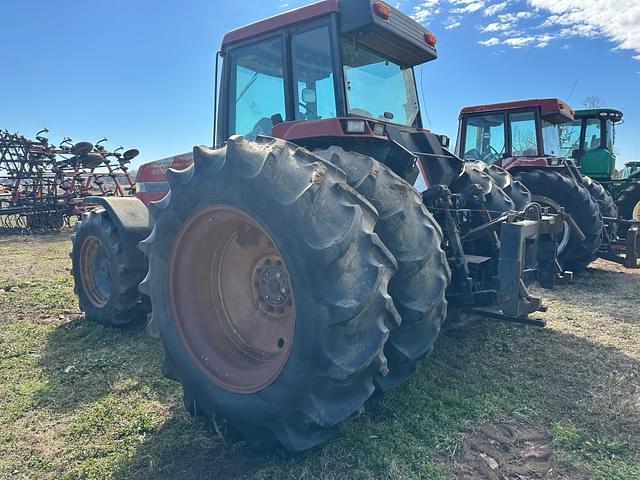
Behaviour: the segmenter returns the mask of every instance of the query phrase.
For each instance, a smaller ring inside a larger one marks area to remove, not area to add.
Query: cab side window
[[[600,119],[588,119],[586,123],[585,136],[585,141],[584,150],[587,151],[595,149],[601,147],[601,136]]]
[[[509,115],[511,134],[512,156],[534,156],[539,155],[538,148],[535,112],[522,112],[520,113],[513,113]]]
[[[283,59],[283,47],[281,37],[277,37],[235,49],[231,53],[231,86],[229,94],[229,135],[238,134],[246,136],[249,140],[254,140],[257,135],[272,135],[272,116],[279,115],[285,118],[285,95]]]

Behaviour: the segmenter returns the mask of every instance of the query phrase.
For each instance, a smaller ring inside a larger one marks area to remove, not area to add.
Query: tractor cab
[[[626,180],[629,179],[635,179],[640,178],[640,162],[627,162],[625,165],[622,178]]]
[[[223,141],[236,133],[252,140],[258,135],[272,135],[274,129],[289,140],[318,130],[341,135],[372,135],[383,136],[387,125],[415,129],[421,127],[417,94],[412,67],[436,58],[435,37],[418,23],[382,2],[369,0],[326,0],[231,31],[224,37],[221,52],[224,62],[217,130],[217,141]],[[300,122],[321,120],[310,129],[295,128]],[[352,122],[339,122],[343,118],[353,118]]]
[[[574,116],[575,120],[559,126],[559,134],[563,156],[575,159],[580,167],[582,173],[600,181],[608,181],[614,176],[616,159],[614,151],[615,133],[615,126],[623,122],[623,113],[618,109],[600,109],[576,110]]]
[[[371,156],[392,168],[394,172],[412,184],[417,180],[420,171],[415,158],[421,153],[430,154],[427,184],[448,184],[461,173],[462,163],[442,148],[446,138],[427,133],[423,128],[413,67],[437,58],[436,39],[432,33],[400,11],[380,1],[368,0],[326,0],[231,31],[224,37],[221,52],[223,62],[215,144],[220,145],[233,135],[242,135],[250,141],[261,135],[284,139],[313,150],[339,144],[346,149]]]
[[[564,102],[557,99],[534,99],[528,100],[482,105],[462,108],[459,118],[460,123],[456,148],[456,154],[466,161],[482,161],[488,164],[495,164],[504,168],[511,168],[519,166],[554,166],[563,163],[558,125],[572,121],[574,111]]]

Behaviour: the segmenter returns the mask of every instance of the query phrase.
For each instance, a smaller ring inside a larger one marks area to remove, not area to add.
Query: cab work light
[[[373,3],[373,9],[376,15],[388,21],[391,15],[391,7],[380,1],[377,1]]]
[[[346,125],[346,132],[348,133],[361,134],[365,133],[365,121],[363,120],[347,120]]]

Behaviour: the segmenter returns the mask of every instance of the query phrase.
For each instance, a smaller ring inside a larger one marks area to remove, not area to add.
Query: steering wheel
[[[500,158],[501,154],[495,148],[490,145],[488,147],[489,151],[487,153],[483,155],[481,160],[488,164],[492,164],[494,163]]]

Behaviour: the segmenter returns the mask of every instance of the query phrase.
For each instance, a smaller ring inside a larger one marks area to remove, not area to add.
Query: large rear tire
[[[603,227],[603,222],[598,204],[583,185],[571,177],[553,169],[535,169],[516,172],[513,176],[522,182],[531,192],[533,201],[554,209],[564,206],[566,213],[571,215],[578,226],[587,238],[581,242],[566,223],[564,233],[558,249],[559,256],[558,260],[564,269],[577,273],[583,270],[596,256],[602,241]]]
[[[640,181],[633,181],[619,195],[616,202],[620,218],[630,220],[640,220]],[[629,226],[621,225],[619,229],[619,234],[622,236],[626,236],[626,232]]]
[[[374,380],[388,370],[383,348],[391,329],[399,323],[399,316],[386,289],[397,264],[374,232],[377,215],[372,206],[345,183],[344,174],[305,150],[284,141],[264,138],[252,143],[241,137],[231,137],[223,148],[214,151],[201,146],[194,149],[194,164],[180,172],[169,171],[170,192],[164,199],[151,205],[156,224],[150,236],[139,245],[149,257],[149,273],[140,287],[152,298],[154,330],[158,331],[165,350],[165,370],[182,383],[187,410],[210,417],[221,416],[251,443],[260,445],[279,443],[289,450],[304,450],[323,442],[341,430],[345,419],[359,410],[375,389]]]
[[[347,174],[348,183],[374,205],[380,215],[375,231],[397,260],[399,268],[389,283],[389,291],[402,320],[400,327],[393,331],[385,347],[385,354],[389,363],[389,374],[385,377],[379,377],[377,383],[380,390],[387,391],[403,383],[414,374],[418,362],[431,351],[446,315],[447,302],[444,295],[450,279],[450,272],[442,246],[442,231],[422,202],[422,197],[414,188],[385,165],[370,157],[337,147],[314,152]]]
[[[506,179],[512,178],[509,173],[501,169],[507,177],[499,174],[500,183],[492,177],[497,174],[494,170],[493,175],[489,172],[486,164],[482,162],[465,162],[464,172],[451,188],[454,193],[460,193],[466,188],[473,184],[479,185],[481,187],[487,209],[490,217],[494,219],[500,216],[504,213],[516,209],[515,203],[500,185],[505,183]],[[484,223],[487,221],[477,216],[476,226]],[[512,183],[508,180],[507,184]]]
[[[488,165],[484,164],[484,171],[492,177],[495,182],[512,200],[516,209],[520,211],[524,210],[531,202],[531,195],[528,189],[518,180],[514,179],[508,171],[496,165]]]
[[[618,216],[618,208],[611,194],[600,183],[588,176],[582,175],[582,184],[587,188],[592,197],[598,204],[600,211],[602,217],[617,218]]]
[[[72,236],[72,274],[74,278],[75,292],[78,296],[81,310],[85,312],[86,317],[101,324],[113,326],[121,326],[145,317],[149,309],[142,300],[138,287],[146,272],[141,269],[131,268],[124,255],[121,237],[103,208],[83,213],[82,219],[75,224]]]

